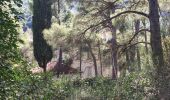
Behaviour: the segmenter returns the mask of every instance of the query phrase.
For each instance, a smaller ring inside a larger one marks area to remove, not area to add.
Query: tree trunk
[[[103,68],[101,67],[103,67],[102,64],[101,51],[100,44],[100,40],[98,40],[98,56],[100,63],[100,67],[101,71],[99,72],[101,72],[101,76],[103,76],[102,71]]]
[[[145,30],[144,34],[145,40],[145,44],[146,56],[146,63],[149,68],[149,60],[148,55],[149,53],[147,41],[147,32]],[[144,19],[143,21],[143,25],[145,29],[146,28],[146,24]]]
[[[117,63],[117,52],[116,48],[117,50],[116,45],[116,41],[113,37],[112,40],[112,79],[116,79],[117,77],[117,70],[118,72]]]
[[[138,68],[137,66],[138,69],[136,70],[139,71],[141,70],[141,68],[140,55],[139,46],[136,46],[137,59],[138,63],[137,61]],[[137,20],[135,23],[135,33],[139,31],[140,25],[140,20]],[[137,35],[136,39],[137,37],[136,42],[138,42],[138,36]]]
[[[43,72],[46,73],[46,67],[43,67]]]
[[[90,55],[88,50],[87,52],[87,59],[88,61],[90,59]]]
[[[156,69],[156,77],[155,75],[156,81],[156,88],[157,88],[159,92],[158,91],[159,99],[161,100],[165,100],[167,96],[168,92],[168,88],[166,87],[167,85],[167,80],[165,78],[165,73],[166,69],[164,65],[163,51],[162,47],[160,28],[159,17],[159,13],[158,9],[159,5],[158,4],[158,0],[149,0],[149,19],[150,23],[151,39],[152,56],[154,66]]]
[[[82,67],[81,69],[82,65],[81,67],[82,63],[82,45],[80,43],[80,49],[79,47],[80,52],[79,50],[80,54],[80,79],[82,77],[81,73]]]
[[[136,47],[137,53],[137,62],[138,60],[137,64],[138,62],[138,67],[137,71],[140,71],[141,70],[141,66],[140,55],[139,46]]]
[[[149,0],[150,15],[149,16],[150,23],[151,39],[151,46],[152,50],[153,54],[152,52],[154,66],[158,68],[159,69],[161,70],[158,70],[158,73],[162,73],[161,72],[164,67],[163,51],[161,41],[160,27],[159,18],[158,5],[158,1],[156,0]]]
[[[59,50],[59,54],[58,61],[56,69],[57,73],[57,77],[59,77],[60,72],[62,68],[61,69],[62,65],[62,47],[60,46]]]
[[[58,0],[58,24],[60,25],[61,24],[60,17],[60,0]]]
[[[126,67],[125,68],[125,76],[126,74],[126,68],[130,73],[130,61],[129,56],[129,52],[128,48],[125,52],[126,62],[125,66],[128,66]],[[122,35],[123,39],[125,42],[125,38],[123,32]]]
[[[43,67],[44,74],[45,72],[46,74],[47,69],[46,71],[46,67]]]
[[[61,67],[62,63],[62,50],[61,45],[59,51],[59,56],[58,60],[59,64],[59,67]]]
[[[112,79],[116,79],[118,74],[119,68],[118,70],[118,66],[117,59],[118,61],[117,56],[117,47],[116,34],[116,29],[112,24],[112,43],[111,41],[112,47],[111,46],[112,54]]]
[[[147,33],[148,32],[144,31],[145,43],[146,54],[148,54],[149,51],[148,50],[147,37]],[[146,24],[144,19],[143,24],[144,28],[146,28]]]
[[[118,74],[117,74],[119,70],[117,60],[117,47],[116,34],[116,30],[115,25],[114,27],[111,21],[110,21],[107,23],[109,27],[111,32],[112,32],[111,46],[111,54],[112,58],[111,56],[112,60],[112,79],[116,79]]]
[[[136,52],[136,45],[133,45],[129,50],[129,55],[130,65],[129,72],[133,72],[135,69],[134,64],[135,66],[135,62]],[[132,30],[133,30],[132,34],[133,36],[135,32],[134,25],[134,21],[132,24]]]
[[[103,25],[104,27],[108,27],[110,30],[112,34],[111,44],[111,48],[112,52],[111,50],[112,62],[112,79],[116,79],[117,75],[117,73],[119,70],[119,68],[117,62],[117,47],[116,32],[116,28],[117,27],[113,26],[113,24],[111,20],[108,20],[106,24]],[[105,10],[105,12],[103,12],[102,17],[103,15],[104,19],[108,19],[112,17],[110,16],[111,14],[111,10]],[[114,10],[116,9],[112,9],[112,12],[116,11]]]
[[[117,42],[116,38],[117,40],[116,35],[116,30],[115,25],[114,27],[112,21],[109,22],[112,34],[112,42],[111,40],[112,48],[111,46],[112,54],[112,79],[116,79],[118,76],[119,66],[118,68],[118,63],[117,59],[118,61],[117,54]]]
[[[97,65],[96,58],[92,50],[91,44],[87,41],[87,44],[89,48],[89,51],[92,57],[94,66],[95,73],[95,77],[99,76],[98,75]]]
[[[43,68],[44,75],[44,79],[46,82],[47,78],[46,71],[46,66],[45,64]]]
[[[128,50],[125,51],[126,55],[126,63],[128,68],[127,68],[130,73],[130,63],[129,54]]]

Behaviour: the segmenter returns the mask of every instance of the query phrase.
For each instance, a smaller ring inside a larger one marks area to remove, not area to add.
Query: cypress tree
[[[43,30],[47,28],[50,28],[51,24],[51,19],[52,15],[51,8],[52,2],[51,4],[50,0],[33,0],[34,5],[33,6],[33,42],[34,52],[34,56],[38,63],[39,67],[43,68],[44,72],[46,72],[46,66],[48,62],[52,59],[52,49],[50,45],[48,44],[47,43],[45,39],[44,38],[43,34]]]

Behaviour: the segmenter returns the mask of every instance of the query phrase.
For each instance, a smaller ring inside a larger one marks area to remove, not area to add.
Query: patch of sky
[[[74,14],[78,14],[78,10],[77,9],[78,3],[74,2],[73,2],[70,7],[70,12]]]
[[[32,15],[29,5],[29,0],[23,0],[23,7],[22,5],[23,12],[22,16],[24,19],[23,23],[23,27],[22,27],[24,32],[28,31],[27,30],[27,29],[31,29],[32,27]]]

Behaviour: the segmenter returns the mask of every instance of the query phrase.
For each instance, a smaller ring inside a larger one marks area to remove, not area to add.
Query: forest
[[[170,0],[0,0],[0,100],[170,100]]]

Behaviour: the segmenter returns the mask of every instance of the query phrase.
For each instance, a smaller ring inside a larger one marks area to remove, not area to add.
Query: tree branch
[[[123,49],[121,50],[124,51],[129,47],[131,47],[140,43],[145,43],[147,42],[139,42],[132,44],[131,43],[136,36],[141,32],[143,31],[147,31],[150,32],[150,30],[148,29],[142,29],[140,30],[133,35],[132,38],[128,41],[129,42],[123,45],[118,45],[118,47],[123,46],[127,46]],[[150,43],[146,43],[148,44],[150,44]],[[129,45],[129,46],[128,47],[128,45]]]
[[[149,15],[145,13],[137,11],[128,11],[130,10],[119,13],[116,15],[107,19],[100,22],[98,24],[92,25],[83,31],[82,34],[84,34],[90,29],[94,27],[99,26],[99,25],[104,23],[108,21],[118,17],[124,14],[131,13],[141,15],[145,17],[149,18]]]
[[[146,45],[146,43],[150,45],[152,43],[146,42],[135,42],[137,43],[130,44],[118,45],[120,46],[124,46],[126,47],[122,48],[120,52],[122,51],[122,53],[126,51],[127,49],[132,47],[136,45],[141,43],[145,43]]]
[[[133,40],[140,32],[144,31],[147,32],[145,31],[150,32],[150,30],[148,29],[142,29],[140,30],[134,34],[132,38],[130,39],[128,43],[130,44]]]

